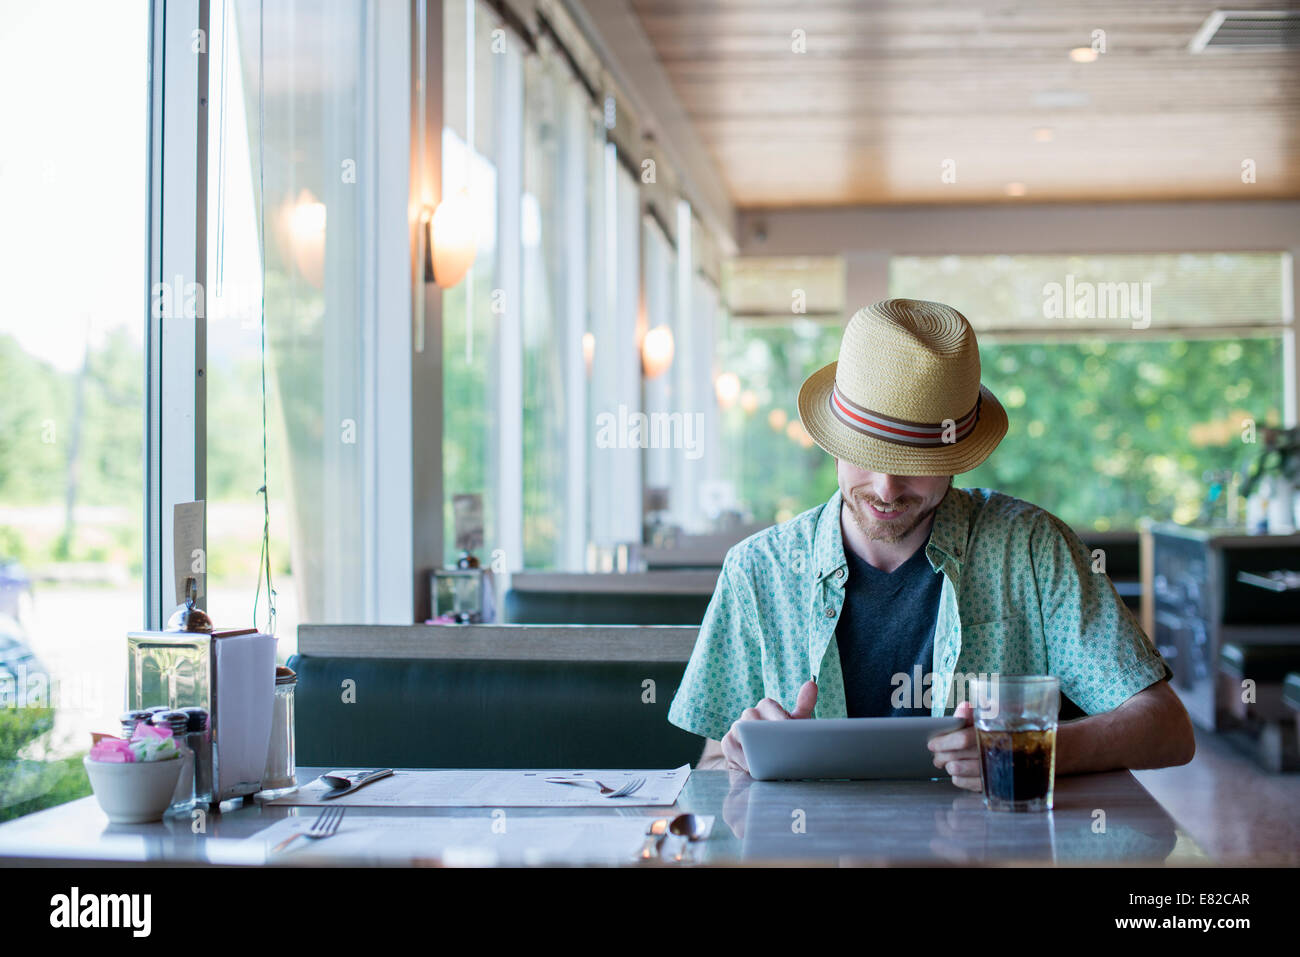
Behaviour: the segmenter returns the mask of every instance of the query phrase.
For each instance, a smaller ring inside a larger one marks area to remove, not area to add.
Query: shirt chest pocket
[[[961,626],[961,642],[960,669],[968,673],[981,674],[1045,674],[1047,665],[1045,650],[1032,634],[1024,617],[1016,615],[1002,619]]]

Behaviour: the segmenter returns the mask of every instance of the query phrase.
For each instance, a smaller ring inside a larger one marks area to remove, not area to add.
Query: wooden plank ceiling
[[[812,205],[1280,198],[1300,196],[1300,50],[1228,50],[1193,55],[1187,47],[1216,4],[1189,0],[1006,2],[983,0],[628,0],[738,207],[769,208]],[[1092,62],[1074,62],[1071,49],[1092,46],[1094,30],[1104,30],[1105,51]],[[1229,9],[1298,9],[1298,2],[1230,0]],[[1242,183],[1242,163],[1253,159],[1256,183]],[[797,31],[803,31],[807,52],[794,52]],[[953,160],[954,182],[943,182],[946,160]]]

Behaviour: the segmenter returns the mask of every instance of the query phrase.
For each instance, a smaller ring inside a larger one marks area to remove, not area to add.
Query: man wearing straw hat
[[[837,461],[838,489],[828,502],[744,540],[729,551],[668,720],[708,740],[699,766],[749,770],[733,727],[744,720],[956,714],[968,726],[930,741],[935,763],[961,788],[980,791],[979,765],[964,682],[977,674],[1054,674],[1060,681],[1062,708],[1057,740],[1057,773],[1156,767],[1187,763],[1195,751],[1190,720],[1167,681],[1170,671],[1071,528],[1041,508],[991,490],[954,488],[951,477],[975,468],[993,452],[1007,430],[1007,412],[981,381],[976,335],[962,314],[941,303],[891,298],[854,314],[843,335],[838,361],[813,373],[799,390],[798,407],[805,430]]]

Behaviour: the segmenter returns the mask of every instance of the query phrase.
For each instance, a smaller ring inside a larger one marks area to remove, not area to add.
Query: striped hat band
[[[835,385],[830,392],[829,403],[832,412],[838,420],[858,432],[892,443],[916,447],[938,447],[955,444],[972,434],[978,420],[982,397],[978,397],[974,406],[965,415],[936,424],[914,422],[890,417],[858,405],[845,397]]]

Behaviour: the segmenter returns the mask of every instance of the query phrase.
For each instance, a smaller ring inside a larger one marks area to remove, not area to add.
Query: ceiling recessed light
[[[1005,185],[1005,194],[1012,197],[1020,197],[1026,195],[1027,190],[1025,184],[1021,182],[1012,182]]]
[[[1034,141],[1042,143],[1051,142],[1054,136],[1054,132],[1052,128],[1046,127],[1042,127],[1034,130],[1033,135]]]
[[[1090,63],[1095,61],[1098,55],[1097,51],[1089,47],[1078,47],[1070,50],[1069,55],[1070,59],[1077,63]]]

